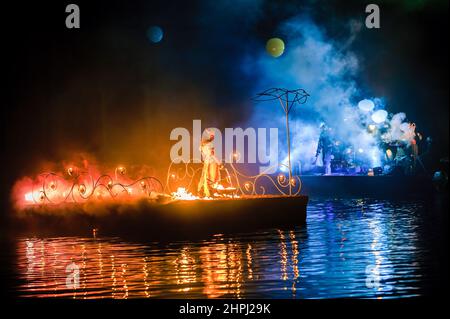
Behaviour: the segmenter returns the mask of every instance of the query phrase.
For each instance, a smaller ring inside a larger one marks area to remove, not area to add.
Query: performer
[[[410,155],[412,163],[411,168],[411,173],[415,173],[416,171],[416,166],[418,158],[419,151],[418,144],[422,139],[422,135],[420,133],[416,133],[416,124],[410,122],[407,130],[404,135],[404,139],[407,141],[408,145],[410,148]]]
[[[325,123],[322,123],[320,126],[321,133],[320,134],[318,145],[315,157],[314,165],[316,165],[319,154],[322,153],[322,158],[325,169],[325,175],[331,175],[331,162],[332,156],[333,142],[330,135],[330,131],[331,129],[327,127]]]
[[[206,198],[211,196],[210,189],[216,187],[220,178],[220,161],[216,158],[215,154],[214,143],[213,145],[214,137],[214,130],[206,130],[210,135],[206,138],[202,138],[200,148],[202,155],[204,163],[203,167],[202,172],[198,186],[198,192],[203,194]]]

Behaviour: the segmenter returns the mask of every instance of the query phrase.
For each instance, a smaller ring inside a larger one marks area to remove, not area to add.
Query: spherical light
[[[147,32],[147,36],[149,40],[153,43],[157,43],[161,41],[163,37],[163,31],[161,27],[157,26],[152,26],[148,28]]]
[[[378,110],[372,114],[371,118],[374,122],[378,124],[384,122],[387,118],[388,114],[387,111],[383,110]]]
[[[368,99],[363,99],[358,103],[358,107],[361,111],[368,112],[372,111],[373,110],[375,106],[373,101]]]
[[[269,55],[276,58],[280,56],[284,53],[285,45],[282,39],[278,38],[272,38],[268,40],[266,44],[266,50]]]

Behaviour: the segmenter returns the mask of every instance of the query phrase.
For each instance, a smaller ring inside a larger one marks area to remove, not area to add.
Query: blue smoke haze
[[[357,56],[346,49],[357,36],[360,29],[353,20],[348,25],[348,36],[345,42],[337,43],[327,38],[324,31],[307,16],[298,16],[282,23],[276,32],[285,40],[285,53],[277,60],[261,50],[257,56],[247,56],[241,66],[246,75],[257,74],[253,95],[272,87],[278,87],[291,89],[304,88],[311,96],[305,105],[295,105],[290,117],[292,160],[304,169],[309,169],[314,158],[320,133],[319,126],[322,121],[332,128],[336,142],[349,145],[348,152],[353,152],[368,168],[382,165],[384,153],[379,148],[380,136],[369,130],[367,125],[374,124],[371,118],[372,112],[364,112],[357,107],[359,100],[366,98],[371,99],[375,105],[374,111],[386,108],[386,103],[383,97],[366,97],[358,82],[359,62]],[[286,163],[287,151],[284,114],[278,102],[279,101],[256,103],[248,125],[255,127],[278,127],[280,134],[280,156]],[[389,121],[376,126],[390,125]]]

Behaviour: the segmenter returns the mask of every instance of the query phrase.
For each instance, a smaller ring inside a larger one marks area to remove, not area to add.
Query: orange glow
[[[33,193],[31,192],[27,192],[29,193],[26,193],[24,197],[25,199],[25,201],[32,202],[33,202]]]
[[[144,198],[149,198],[150,193],[160,194],[163,190],[162,185],[157,178],[143,174],[148,174],[148,168],[142,167],[131,171],[131,176],[128,176],[125,166],[119,166],[115,168],[100,168],[96,165],[90,165],[84,160],[79,166],[62,164],[48,164],[43,168],[44,172],[33,177],[25,177],[17,181],[14,185],[11,194],[15,210],[20,211],[31,206],[43,207],[47,205],[57,205],[69,203],[83,203],[87,201],[106,201],[125,202],[134,201]]]
[[[247,260],[257,257],[256,251],[243,251],[241,246],[234,242],[223,242],[222,237],[217,237],[199,247],[194,245],[180,247],[169,253],[159,254],[148,254],[148,245],[119,243],[102,239],[85,241],[77,238],[65,238],[61,240],[44,240],[33,238],[22,239],[16,248],[21,261],[17,268],[24,280],[21,284],[20,290],[25,296],[48,297],[48,296],[79,299],[111,298],[115,299],[163,297],[165,292],[160,287],[171,286],[170,292],[176,297],[184,297],[186,293],[211,298],[231,296],[239,298],[245,293],[245,284],[254,279],[248,275],[253,273],[254,262]],[[67,288],[67,266],[73,263],[79,267],[78,286]]]
[[[195,196],[189,192],[184,188],[183,187],[179,187],[176,192],[172,192],[172,198],[178,200],[194,200],[201,199],[200,197],[196,196]]]
[[[295,178],[291,178],[290,180],[290,184],[294,187],[296,186],[296,182]]]

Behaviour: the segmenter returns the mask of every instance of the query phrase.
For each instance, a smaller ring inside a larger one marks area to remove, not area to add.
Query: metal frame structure
[[[262,102],[278,100],[285,114],[286,122],[287,145],[288,147],[288,159],[289,181],[292,181],[292,176],[290,144],[289,118],[289,114],[292,108],[296,104],[302,104],[306,103],[308,98],[310,95],[303,89],[298,89],[290,90],[282,88],[270,88],[256,95],[253,100],[257,102]],[[289,182],[289,195],[292,195],[292,186]]]

